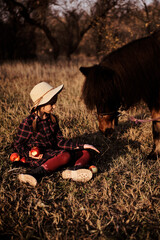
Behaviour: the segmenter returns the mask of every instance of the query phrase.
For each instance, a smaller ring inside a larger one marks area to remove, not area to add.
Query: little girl
[[[94,146],[87,144],[74,143],[71,139],[67,141],[63,136],[58,123],[56,116],[51,113],[56,105],[58,94],[63,90],[63,85],[61,85],[56,88],[54,88],[49,84],[45,82],[41,82],[34,87],[30,92],[30,96],[33,102],[33,107],[29,116],[20,124],[16,138],[14,144],[14,149],[21,157],[25,157],[25,163],[31,167],[31,170],[25,174],[19,174],[18,179],[22,182],[28,183],[34,187],[40,181],[42,177],[69,163],[71,160],[75,160],[75,164],[73,168],[62,172],[63,179],[71,178],[75,181],[85,182],[89,181],[92,177],[92,173],[89,169],[84,169],[84,166],[88,164],[90,159],[90,153],[87,149],[91,149],[99,152]],[[32,156],[31,151],[32,147],[38,147],[40,150],[40,155],[37,157]]]

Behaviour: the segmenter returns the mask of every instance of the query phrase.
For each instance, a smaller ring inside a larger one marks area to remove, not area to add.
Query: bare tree
[[[57,22],[57,26],[59,26],[59,30],[58,28],[57,33],[59,40],[59,42],[63,48],[68,59],[70,59],[72,54],[75,52],[79,45],[85,33],[89,30],[88,26],[90,21],[90,17],[86,14],[84,10],[80,8],[77,10],[78,8],[76,7],[75,7],[71,9],[65,9],[63,8],[62,16],[57,15],[55,18]]]
[[[129,14],[130,10],[130,1],[123,0],[111,1],[102,0],[98,0],[96,4],[93,9],[93,14],[97,13],[98,11],[98,17],[95,22],[93,26],[93,41],[95,42],[96,52],[97,58],[101,57],[101,55],[103,55],[117,48],[120,44],[118,45],[114,40],[118,39],[119,34],[117,30],[117,24],[118,26],[118,31],[121,27],[121,21],[124,17],[125,16]],[[105,6],[105,10],[104,12],[104,8]],[[103,14],[100,13],[102,12]]]
[[[149,3],[145,0],[136,0],[133,8],[132,9],[132,15],[133,15],[143,23],[144,25],[145,30],[148,35],[160,26],[160,4],[159,0],[153,0],[153,1]]]
[[[44,32],[50,43],[53,48],[53,56],[55,60],[58,58],[59,54],[59,45],[56,38],[53,35],[53,34],[50,29],[46,23],[46,14],[48,7],[50,3],[49,0],[41,0],[35,1],[31,0],[25,1],[7,0],[3,0],[7,7],[10,14],[17,18],[19,18],[22,22],[23,20],[23,18],[31,25],[40,29]],[[55,3],[56,5],[56,0]]]

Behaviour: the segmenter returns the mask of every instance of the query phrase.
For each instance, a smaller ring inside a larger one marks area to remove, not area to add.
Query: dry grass
[[[160,161],[147,161],[146,158],[152,147],[152,140],[151,123],[147,123],[142,125],[136,125],[127,121],[127,116],[121,117],[119,126],[113,136],[109,139],[105,139],[98,131],[98,125],[95,112],[91,113],[87,111],[83,103],[80,99],[81,88],[84,80],[78,69],[81,65],[88,65],[92,64],[91,62],[83,63],[74,63],[70,64],[64,63],[53,64],[45,63],[8,63],[1,65],[0,78],[1,86],[0,90],[1,112],[0,124],[1,132],[0,139],[1,143],[0,162],[1,174],[0,179],[1,183],[0,190],[0,239],[86,239],[112,240],[117,239],[148,239],[146,240],[160,239],[160,198],[159,179]],[[68,138],[72,137],[81,139],[81,141],[95,145],[102,152],[93,156],[92,163],[98,167],[99,172],[91,181],[86,184],[78,183],[68,180],[64,181],[61,177],[61,171],[58,171],[49,177],[44,178],[42,182],[35,188],[25,185],[20,184],[17,179],[18,172],[25,172],[24,168],[12,168],[11,164],[9,160],[9,156],[12,151],[11,144],[17,128],[22,119],[28,115],[30,107],[29,93],[32,87],[37,83],[44,80],[56,87],[64,82],[65,88],[58,101],[56,112],[60,119],[60,124],[63,129],[64,136]],[[149,113],[145,105],[141,104],[140,108],[133,108],[129,113],[137,117],[149,117]]]

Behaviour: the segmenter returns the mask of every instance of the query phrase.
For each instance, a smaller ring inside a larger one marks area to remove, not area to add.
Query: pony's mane
[[[93,110],[95,106],[99,106],[106,103],[106,99],[109,103],[112,99],[113,94],[117,94],[115,87],[114,89],[113,81],[111,81],[112,77],[113,77],[114,73],[111,69],[104,67],[102,67],[98,65],[94,65],[91,70],[84,83],[82,90],[82,98],[88,109]],[[107,89],[106,86],[106,81],[107,83]]]

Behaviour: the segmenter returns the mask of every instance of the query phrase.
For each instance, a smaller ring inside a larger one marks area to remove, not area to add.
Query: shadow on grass
[[[96,152],[91,150],[91,153],[92,157],[91,164],[98,166],[99,172],[104,172],[108,170],[110,165],[111,162],[112,164],[112,160],[121,157],[125,157],[128,151],[129,144],[134,151],[139,150],[140,150],[141,142],[136,140],[132,141],[133,140],[128,139],[128,137],[124,137],[124,135],[131,127],[135,129],[136,128],[138,128],[140,124],[139,124],[132,123],[128,121],[124,123],[120,123],[118,127],[115,130],[111,137],[107,138],[104,135],[104,134],[99,131],[89,134],[84,134],[76,138],[72,139],[83,143],[87,143],[95,146],[100,152],[100,154],[96,153]],[[139,117],[138,115],[137,118]]]

